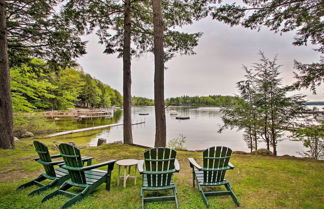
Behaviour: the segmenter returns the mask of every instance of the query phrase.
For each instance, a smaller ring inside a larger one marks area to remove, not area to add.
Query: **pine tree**
[[[238,85],[240,92],[240,97],[244,102],[229,107],[225,107],[223,111],[224,115],[223,117],[224,125],[221,130],[225,128],[230,128],[237,127],[245,130],[245,135],[244,137],[252,152],[252,148],[257,149],[257,144],[259,137],[266,141],[268,151],[272,147],[273,155],[277,155],[278,144],[282,139],[283,132],[289,131],[292,124],[295,118],[299,117],[304,108],[302,96],[299,95],[287,96],[287,93],[293,89],[289,87],[282,86],[279,71],[280,65],[277,64],[276,57],[272,60],[266,58],[264,54],[260,52],[261,57],[260,62],[255,64],[251,69],[245,68],[247,79],[238,83]]]

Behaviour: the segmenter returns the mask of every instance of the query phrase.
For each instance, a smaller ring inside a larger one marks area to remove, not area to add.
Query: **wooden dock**
[[[71,134],[76,133],[88,131],[94,130],[107,128],[112,127],[119,126],[123,125],[123,123],[120,123],[116,124],[112,124],[99,126],[86,128],[73,130],[61,132],[53,134],[47,135],[46,138],[54,137],[59,136]],[[140,122],[134,123],[131,125],[137,125],[145,123],[145,121]]]
[[[97,109],[99,110],[81,110],[63,111],[49,111],[44,113],[45,115],[45,117],[53,119],[68,118],[74,118],[78,120],[86,119],[101,118],[111,118],[113,115],[113,111],[108,111]]]

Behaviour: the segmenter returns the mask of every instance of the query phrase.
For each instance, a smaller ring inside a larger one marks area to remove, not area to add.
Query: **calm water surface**
[[[218,133],[219,128],[223,125],[219,108],[213,107],[201,107],[197,108],[181,107],[170,107],[166,109],[167,131],[167,140],[178,138],[183,135],[186,141],[184,145],[186,149],[194,150],[207,148],[211,146],[216,146],[220,145],[229,147],[236,151],[249,151],[249,150],[242,136],[243,131],[231,130],[225,130],[221,133]],[[132,116],[133,123],[134,122],[146,121],[144,124],[133,126],[133,139],[135,144],[150,146],[154,146],[155,125],[154,108],[150,106],[148,107],[133,107]],[[90,145],[95,146],[98,138],[104,138],[111,142],[123,140],[123,130],[121,126],[103,130],[91,137]],[[287,139],[278,143],[278,155],[289,155],[300,156],[300,153],[305,151],[301,142],[294,142]],[[178,120],[174,116],[170,115],[171,110],[175,110],[178,114],[178,116],[190,116],[190,120]],[[141,116],[138,113],[149,113],[149,115]],[[122,123],[123,119],[121,116],[117,122],[118,123]],[[264,148],[266,144],[260,143],[259,147]]]

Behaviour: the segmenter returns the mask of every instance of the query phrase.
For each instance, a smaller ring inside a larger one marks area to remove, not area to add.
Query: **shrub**
[[[266,149],[259,149],[257,150],[252,152],[252,154],[260,155],[264,155],[264,156],[268,155],[272,155],[274,154],[270,151]]]
[[[28,131],[29,132],[31,132],[35,134],[39,134],[52,132],[58,129],[58,128],[54,122],[47,120],[43,114],[41,113],[14,113],[14,135],[18,137],[19,137]]]
[[[168,148],[177,150],[181,150],[185,149],[185,146],[184,145],[186,141],[185,139],[186,137],[181,134],[178,137],[170,140],[167,145]]]

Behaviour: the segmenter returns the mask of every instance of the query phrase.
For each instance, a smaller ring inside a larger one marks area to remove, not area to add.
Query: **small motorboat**
[[[186,120],[191,118],[188,116],[177,116],[176,119],[181,120]]]
[[[143,116],[148,115],[150,114],[148,113],[139,113],[139,115]]]
[[[177,115],[179,114],[175,111],[170,111],[170,115]]]

